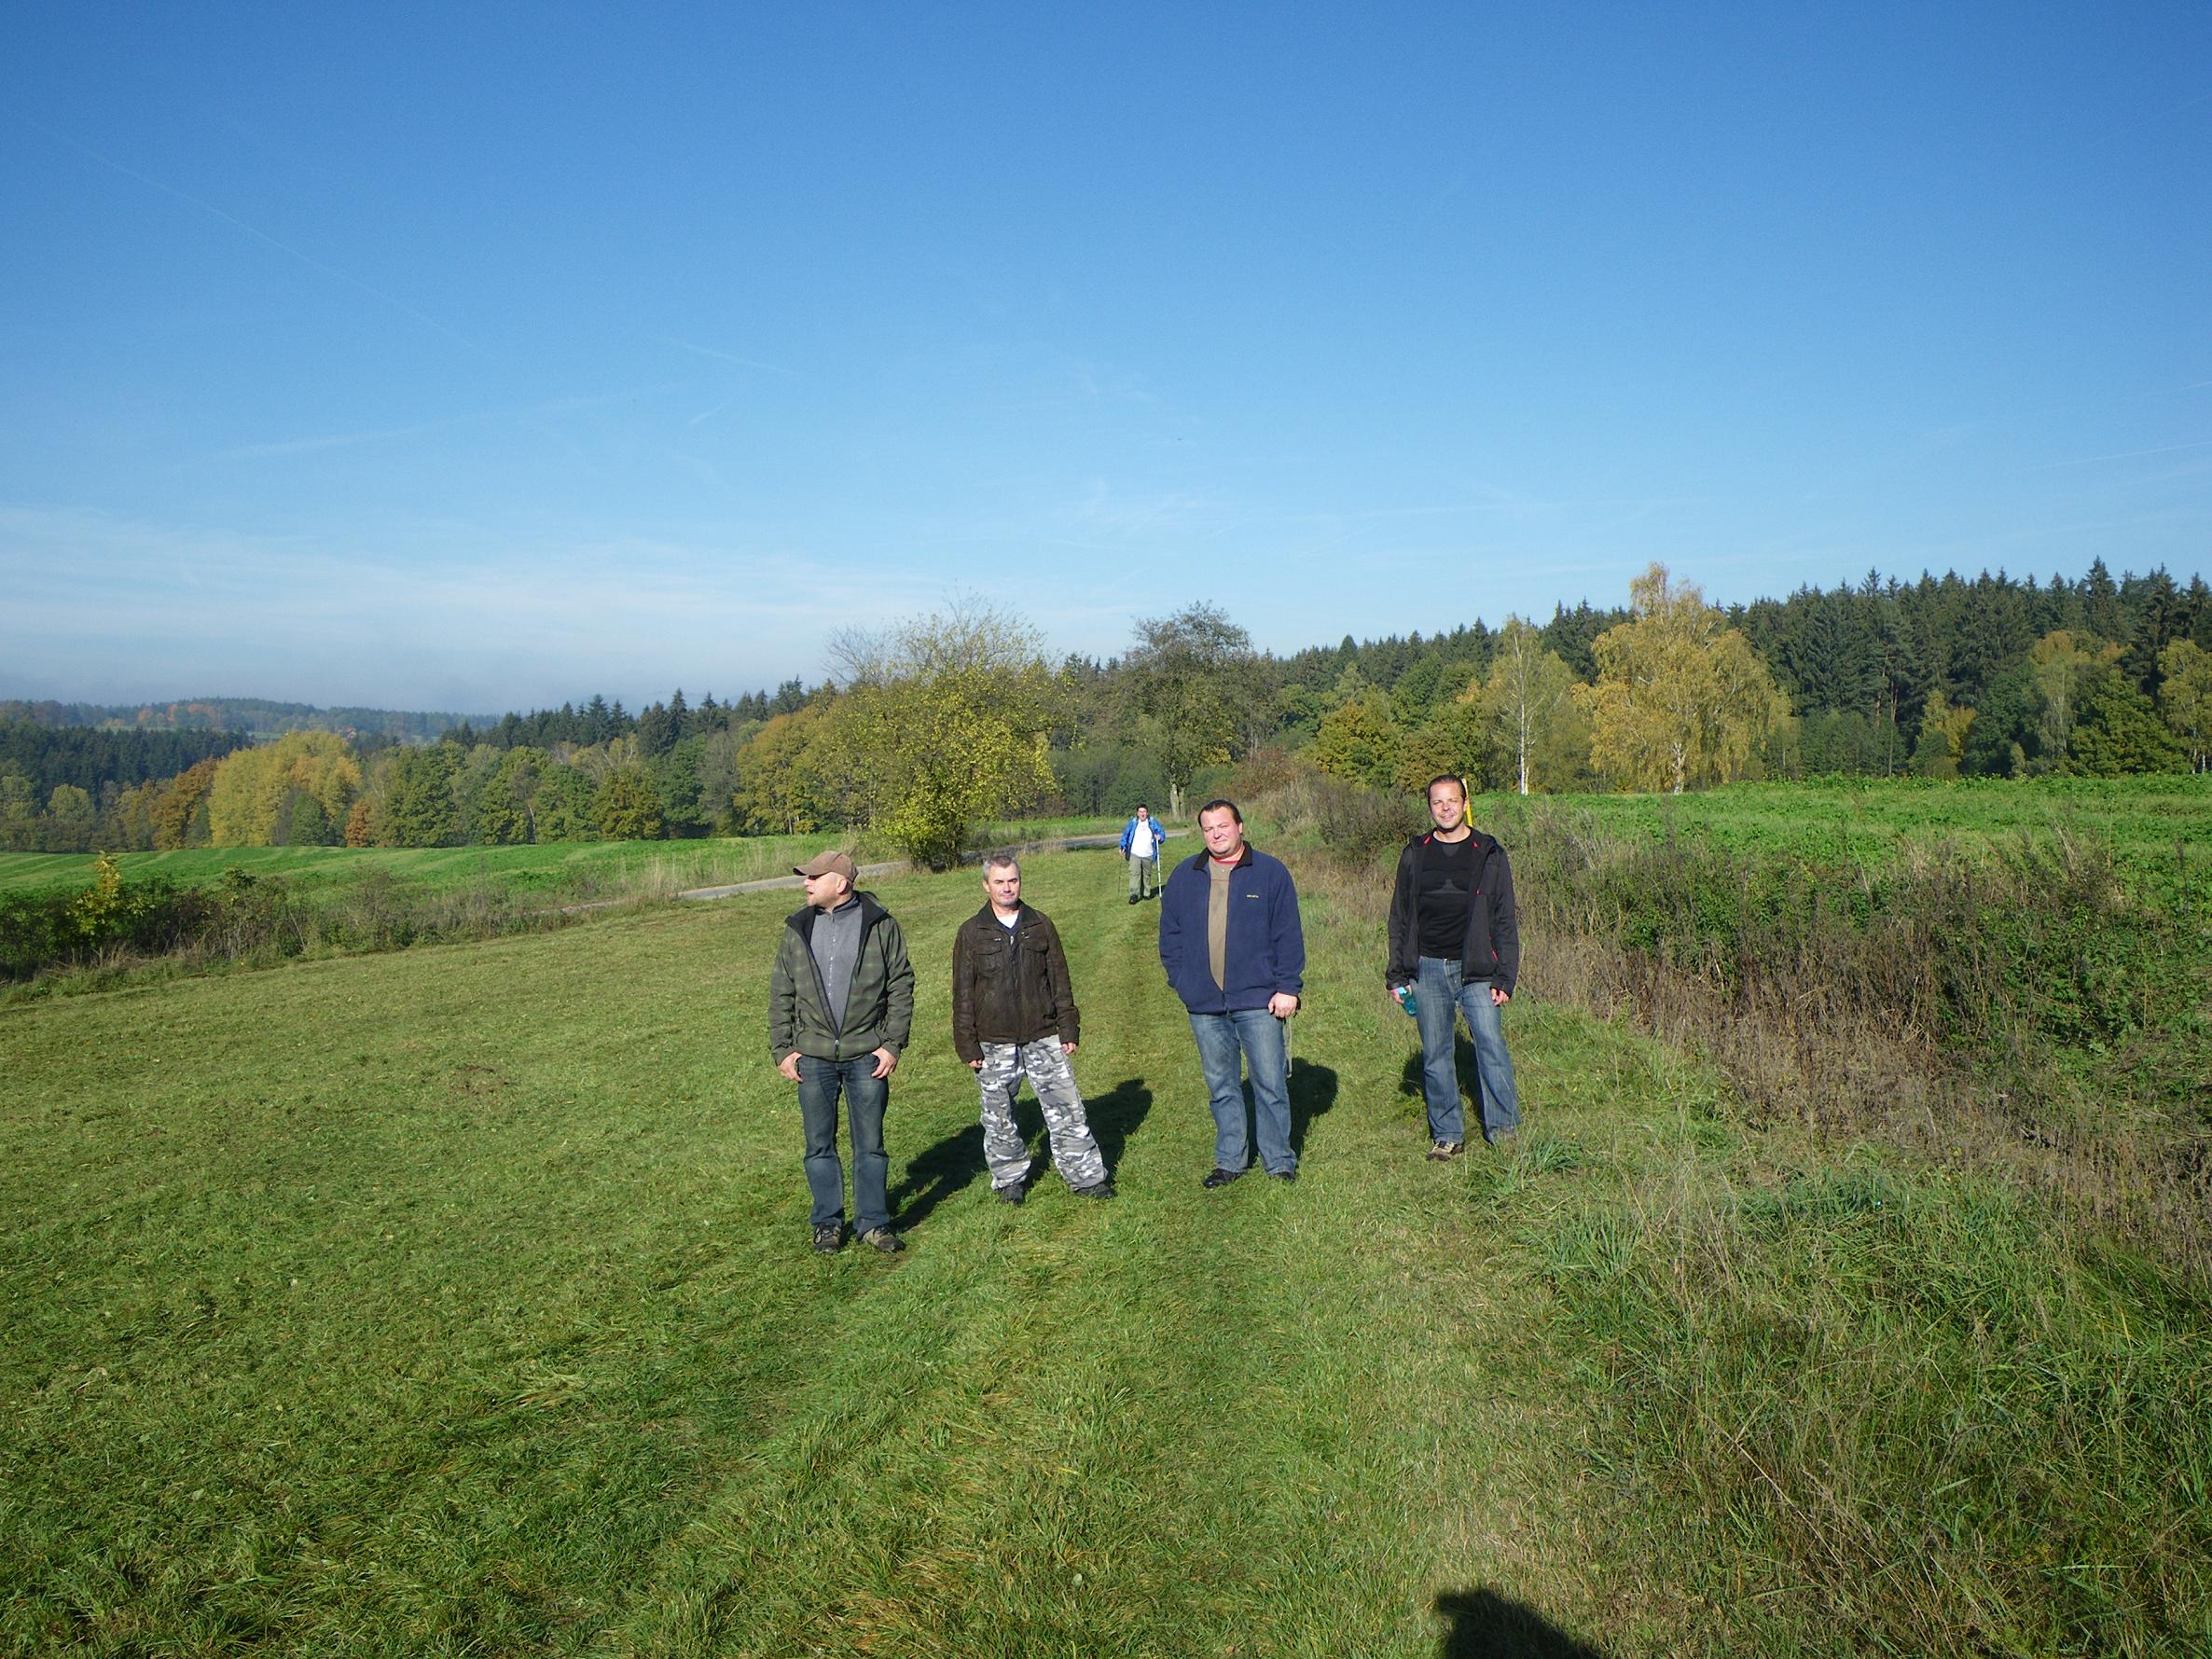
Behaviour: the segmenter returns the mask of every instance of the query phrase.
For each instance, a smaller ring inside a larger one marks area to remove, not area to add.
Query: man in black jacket
[[[1026,1073],[1043,1111],[1056,1167],[1077,1196],[1104,1199],[1114,1196],[1068,1062],[1079,1044],[1079,1013],[1071,994],[1064,952],[1055,926],[1044,914],[1021,903],[1019,865],[1012,856],[994,854],[984,861],[984,883],[988,902],[955,933],[952,966],[952,1020],[955,1050],[978,1074],[987,1163],[1001,1201],[1019,1205],[1025,1195],[1031,1161],[1014,1120],[1014,1104]]]
[[[1520,956],[1515,906],[1508,855],[1493,837],[1473,830],[1466,820],[1467,794],[1463,780],[1446,774],[1430,783],[1427,799],[1435,829],[1411,841],[1400,857],[1389,923],[1387,987],[1393,1000],[1416,1013],[1424,1054],[1423,1078],[1431,1143],[1428,1157],[1442,1161],[1460,1154],[1464,1144],[1464,1116],[1455,1062],[1456,1024],[1463,1012],[1475,1050],[1485,1139],[1494,1145],[1510,1141],[1516,1133],[1518,1112],[1513,1068],[1502,1034],[1500,1012],[1516,988]]]

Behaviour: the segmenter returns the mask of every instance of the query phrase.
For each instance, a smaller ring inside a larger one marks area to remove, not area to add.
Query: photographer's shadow
[[[1529,1607],[1486,1588],[1470,1592],[1447,1592],[1437,1597],[1435,1610],[1447,1623],[1438,1648],[1438,1659],[1607,1659],[1602,1651],[1565,1633]]]

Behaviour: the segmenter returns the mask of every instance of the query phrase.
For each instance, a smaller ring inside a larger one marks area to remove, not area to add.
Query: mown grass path
[[[1314,970],[1296,1037],[1304,1178],[1201,1192],[1212,1139],[1186,1022],[1157,974],[1152,906],[1129,907],[1111,852],[1033,859],[1026,892],[1060,922],[1086,1025],[1076,1065],[1122,1196],[1090,1205],[1046,1175],[1018,1210],[994,1202],[982,1168],[972,1078],[947,1037],[950,933],[981,897],[974,872],[883,882],[920,973],[916,1042],[896,1077],[888,1132],[905,1256],[808,1252],[795,1105],[765,1053],[765,977],[787,894],[615,918],[559,933],[345,960],[31,1005],[2,1013],[0,1417],[0,1651],[18,1653],[1437,1654],[1529,1638],[1536,1618],[1610,1654],[1726,1650],[1726,1620],[1650,1566],[1591,1438],[1606,1383],[1554,1333],[1555,1282],[1529,1221],[1560,1195],[1612,1193],[1686,1154],[1742,1172],[1756,1160],[1711,1113],[1710,1083],[1635,1037],[1523,1000],[1511,1025],[1533,1131],[1522,1158],[1431,1166],[1406,1075],[1413,1029],[1381,996],[1379,921],[1308,904]]]

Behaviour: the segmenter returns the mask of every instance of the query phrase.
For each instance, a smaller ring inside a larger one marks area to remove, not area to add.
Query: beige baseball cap
[[[850,857],[843,851],[825,850],[805,864],[794,866],[795,874],[810,878],[833,873],[842,876],[850,885],[856,880],[856,868]]]

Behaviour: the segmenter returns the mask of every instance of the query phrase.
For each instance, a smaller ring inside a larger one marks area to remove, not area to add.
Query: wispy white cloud
[[[311,435],[244,445],[215,452],[212,459],[226,461],[259,460],[402,439],[470,426],[513,421],[556,419],[634,401],[663,388],[642,388],[614,394],[564,396],[513,408],[461,413],[411,423],[338,434]]]
[[[708,358],[741,366],[762,370],[794,378],[802,378],[798,371],[783,366],[719,349],[672,336],[656,336],[663,343]]]
[[[392,308],[479,356],[491,360],[492,353],[449,326],[394,296],[280,239],[213,203],[124,163],[25,116],[18,118],[50,140],[118,173],[218,220],[262,243]]]
[[[2071,458],[2046,463],[2039,470],[2044,470],[2156,456],[2212,447],[2212,438],[2127,451]]]

